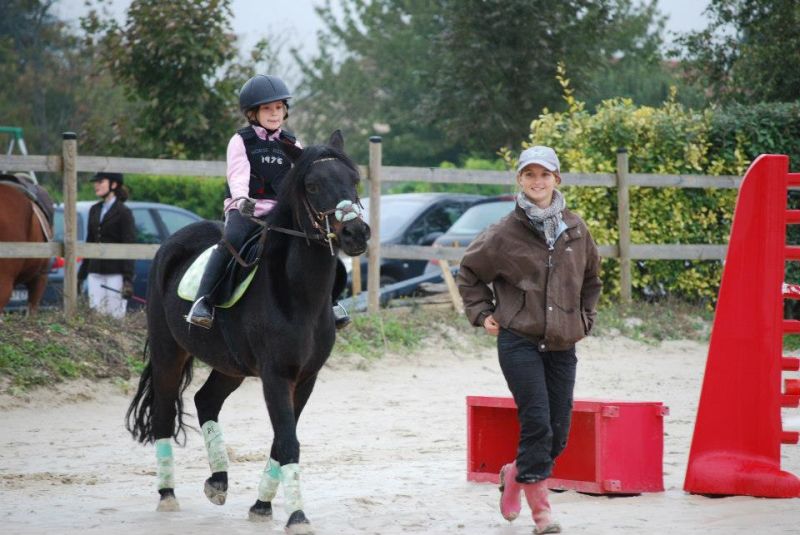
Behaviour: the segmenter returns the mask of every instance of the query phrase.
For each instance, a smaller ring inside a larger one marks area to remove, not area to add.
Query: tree
[[[712,0],[705,12],[710,20],[708,27],[700,31],[686,34],[678,41],[684,50],[675,50],[675,54],[684,53],[690,66],[688,74],[697,85],[706,89],[714,102],[787,102],[796,100],[800,94],[800,33],[796,30],[800,24],[800,3],[795,0]]]
[[[545,107],[560,107],[560,92],[555,77],[557,61],[566,60],[579,91],[588,88],[599,64],[607,64],[613,54],[632,55],[639,48],[651,50],[657,36],[648,30],[656,14],[653,0],[645,6],[632,7],[630,0],[349,0],[343,3],[343,15],[338,19],[329,2],[317,10],[327,27],[321,34],[322,51],[314,60],[300,63],[305,76],[303,105],[320,136],[337,126],[357,137],[357,150],[366,149],[366,136],[379,130],[389,131],[384,144],[385,161],[410,165],[435,165],[443,159],[454,161],[469,153],[490,157],[500,147],[524,137],[530,123]]]
[[[327,28],[319,34],[320,53],[310,60],[304,60],[295,51],[294,56],[303,74],[303,82],[299,89],[300,129],[313,141],[323,141],[336,128],[342,129],[350,152],[357,160],[367,161],[367,136],[377,133],[387,134],[384,139],[384,161],[391,164],[420,165],[455,158],[454,154],[443,147],[441,131],[434,126],[420,123],[420,100],[431,90],[430,80],[435,74],[434,49],[430,38],[443,30],[439,14],[446,3],[442,0],[351,0],[342,4],[343,15],[340,21],[328,0],[316,10]]]
[[[63,131],[73,128],[81,79],[80,74],[83,67],[78,41],[68,30],[65,25],[50,13],[54,0],[10,0],[0,4],[0,74],[4,82],[0,87],[0,116],[4,125],[24,127],[28,147],[36,154],[59,151],[58,142]]]
[[[95,52],[118,83],[122,84],[129,99],[137,102],[139,110],[135,132],[139,134],[146,150],[152,155],[184,158],[219,157],[238,120],[236,102],[237,80],[217,76],[235,57],[235,39],[230,26],[230,0],[182,0],[170,2],[155,0],[134,0],[129,8],[125,25],[121,27],[113,19],[102,20],[95,9],[82,22]]]
[[[489,143],[490,147],[513,144],[527,132],[529,125],[544,109],[561,106],[560,89],[556,79],[557,64],[562,61],[568,66],[578,95],[598,94],[593,84],[602,73],[619,69],[620,64],[637,65],[655,61],[661,43],[660,32],[663,27],[653,0],[634,7],[630,0],[471,0],[450,2],[447,30],[441,37],[442,67],[436,80],[437,94],[429,109],[436,121],[444,125],[450,139],[463,142],[476,151],[482,143]]]
[[[685,105],[700,107],[704,106],[704,98],[701,92],[689,86],[683,78],[679,62],[666,60],[663,53],[664,44],[662,38],[664,31],[665,18],[658,12],[656,3],[652,2],[634,7],[631,1],[621,2],[617,3],[617,15],[605,35],[602,54],[598,61],[590,64],[581,79],[581,85],[576,87],[575,96],[585,102],[587,109],[593,109],[607,99],[622,97],[629,98],[639,105],[658,106],[672,97]],[[679,88],[676,96],[671,94],[671,87]]]

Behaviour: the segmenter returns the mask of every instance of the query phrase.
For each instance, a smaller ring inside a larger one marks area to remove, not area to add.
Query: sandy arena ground
[[[497,509],[499,493],[494,485],[466,482],[465,395],[508,395],[494,351],[444,339],[410,355],[391,355],[360,370],[357,358],[337,357],[323,372],[300,423],[305,510],[319,534],[529,534],[533,525],[527,509],[512,525],[502,519]],[[203,482],[209,472],[201,435],[190,431],[187,447],[175,447],[177,495],[183,510],[177,513],[156,513],[155,448],[134,443],[122,425],[129,398],[118,385],[74,383],[54,392],[37,392],[24,404],[2,399],[0,451],[1,533],[146,533],[150,535],[178,533],[281,534],[287,517],[281,490],[274,503],[275,518],[271,524],[253,524],[246,520],[272,436],[257,380],[248,380],[228,401],[220,416],[231,455],[229,496],[225,506],[213,506],[202,493]],[[567,534],[800,534],[800,499],[779,500],[735,497],[713,499],[684,494],[682,487],[707,347],[693,342],[669,342],[654,347],[622,338],[592,338],[580,344],[576,397],[665,402],[671,410],[665,420],[664,493],[612,498],[569,492],[551,495],[551,503]],[[800,475],[800,445],[783,447],[782,468]],[[191,395],[206,373],[198,369],[186,400],[192,411]],[[784,414],[793,420],[800,414],[797,410]]]

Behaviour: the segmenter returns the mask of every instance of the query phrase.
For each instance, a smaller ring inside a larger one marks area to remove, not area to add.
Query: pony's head
[[[300,227],[307,233],[313,235],[325,235],[347,255],[356,256],[366,251],[371,228],[363,221],[357,189],[360,179],[357,167],[344,152],[342,133],[338,130],[331,135],[328,145],[315,145],[289,154],[295,164],[290,174],[284,182],[280,201],[289,202]]]

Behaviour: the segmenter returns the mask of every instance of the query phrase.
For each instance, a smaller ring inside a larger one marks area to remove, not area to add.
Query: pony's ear
[[[344,152],[344,141],[343,136],[341,130],[337,129],[332,133],[328,143],[328,145],[336,149],[341,152]]]
[[[296,162],[303,154],[303,149],[292,143],[284,141],[283,146],[284,153],[289,157],[292,162]]]

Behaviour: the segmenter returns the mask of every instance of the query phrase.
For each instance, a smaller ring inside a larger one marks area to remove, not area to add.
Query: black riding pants
[[[238,210],[234,209],[227,212],[223,234],[223,239],[232,245],[238,251],[241,249],[248,237],[254,233],[259,228],[258,224],[252,221],[247,217],[242,215]],[[221,241],[218,247],[227,253],[229,251]]]
[[[530,483],[548,478],[551,474],[555,460],[566,446],[571,419],[577,360],[574,348],[563,351],[540,352],[534,342],[501,328],[497,342],[500,366],[518,409],[518,417],[520,425],[520,437],[516,461],[518,473],[517,482]]]
[[[205,297],[212,304],[216,304],[218,297],[218,287],[225,269],[232,257],[228,249],[223,242],[227,241],[235,250],[239,251],[248,237],[257,229],[258,225],[240,214],[239,210],[231,210],[227,214],[223,232],[223,238],[212,251],[199,286],[197,295]]]

